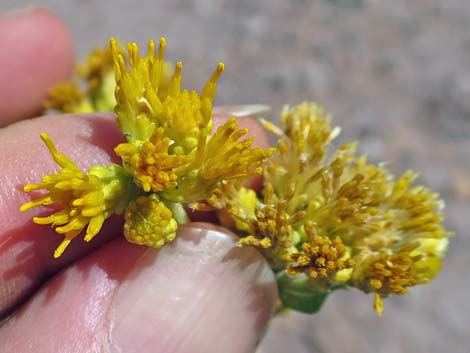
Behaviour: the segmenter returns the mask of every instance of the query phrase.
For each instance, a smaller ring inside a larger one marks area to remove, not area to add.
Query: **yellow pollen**
[[[244,237],[240,239],[239,240],[237,244],[240,246],[255,246],[260,247],[265,249],[271,247],[272,243],[270,239],[266,237],[262,239],[258,239],[252,235],[250,235]]]
[[[323,277],[327,277],[331,274],[333,274],[351,266],[350,262],[347,258],[347,252],[345,247],[340,238],[336,237],[332,242],[329,238],[316,235],[312,224],[307,223],[305,227],[309,240],[302,244],[300,252],[292,252],[285,257],[289,263],[286,272],[291,275],[296,275],[305,272],[312,278]]]
[[[174,169],[188,163],[187,156],[169,155],[168,150],[170,143],[170,139],[162,136],[163,131],[161,127],[149,140],[138,146],[132,143],[125,143],[118,145],[115,149],[116,154],[122,158],[124,167],[133,174],[136,180],[142,187],[144,191],[160,192],[173,185],[177,179]]]
[[[406,246],[396,253],[391,255],[384,253],[377,256],[370,266],[370,277],[369,284],[373,290],[382,295],[385,296],[391,293],[396,294],[407,294],[408,292],[407,287],[417,285],[419,282],[416,275],[416,269],[415,262],[419,259],[410,254],[414,250],[414,246]]]

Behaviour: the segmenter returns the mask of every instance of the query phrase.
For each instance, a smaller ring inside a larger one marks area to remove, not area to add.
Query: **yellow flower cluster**
[[[92,112],[93,108],[86,96],[85,92],[80,88],[77,82],[71,81],[69,82],[62,82],[53,87],[49,92],[48,100],[45,101],[43,105],[45,109],[54,109],[66,113],[83,113]]]
[[[21,206],[20,211],[26,211],[37,206],[59,205],[62,209],[46,217],[34,217],[33,221],[38,224],[51,224],[59,234],[63,234],[65,238],[54,253],[54,257],[60,257],[70,242],[86,228],[85,241],[90,241],[97,235],[106,219],[113,214],[120,214],[137,192],[132,186],[131,181],[122,168],[112,164],[106,167],[96,166],[89,169],[88,173],[83,172],[69,159],[63,154],[58,152],[48,135],[43,133],[41,137],[55,161],[61,168],[57,174],[53,174],[43,177],[41,182],[36,184],[28,184],[23,188],[27,192],[43,189],[48,192],[42,196]]]
[[[93,166],[86,173],[57,149],[46,134],[40,135],[60,169],[57,173],[45,176],[40,182],[24,186],[24,191],[45,190],[42,196],[21,206],[21,212],[39,206],[54,206],[58,210],[45,217],[33,217],[34,223],[51,225],[64,238],[53,256],[59,257],[74,238],[84,232],[84,241],[90,241],[97,235],[106,219],[115,214],[124,214],[124,235],[129,242],[158,248],[175,239],[178,225],[189,221],[183,204],[188,204],[196,210],[204,208],[217,209],[221,223],[235,230],[240,235],[239,246],[257,246],[276,273],[283,307],[312,313],[318,311],[328,293],[339,288],[353,287],[374,295],[374,309],[380,316],[383,311],[383,297],[406,294],[409,287],[429,282],[439,271],[450,233],[443,229],[442,201],[430,190],[422,186],[412,186],[418,174],[408,171],[396,180],[382,165],[368,164],[366,156],[356,156],[356,143],[348,143],[330,152],[330,145],[341,129],[332,127],[322,108],[311,102],[283,110],[280,127],[263,120],[264,127],[278,138],[277,148],[268,149],[252,148],[254,138],[244,138],[248,131],[239,127],[234,117],[214,131],[212,109],[218,81],[225,67],[220,62],[200,92],[181,89],[183,63],[177,62],[173,71],[165,60],[166,40],[162,37],[157,46],[149,40],[147,54],[141,57],[137,43],[128,43],[126,56],[112,37],[109,49],[96,49],[77,70],[77,77],[85,81],[86,88],[82,89],[77,79],[56,85],[44,106],[66,112],[115,111],[117,124],[126,140],[113,149],[123,165]],[[260,194],[242,187],[246,178],[263,173],[264,185]]]
[[[115,83],[115,77],[113,67],[113,55],[110,47],[98,47],[89,54],[83,63],[77,65],[75,69],[75,76],[68,81],[59,83],[51,88],[47,99],[43,105],[45,109],[56,110],[65,113],[76,113],[105,112],[112,111],[116,105],[116,101],[114,97]],[[169,84],[171,65],[168,61],[163,64],[162,75],[160,79],[162,88]]]
[[[168,152],[171,142],[170,138],[163,136],[163,128],[160,127],[151,137],[150,140],[145,142],[137,141],[133,143],[123,143],[118,145],[115,149],[116,154],[122,158],[124,167],[132,173],[145,192],[153,191],[154,192],[160,192],[171,186],[176,182],[177,176],[174,171],[177,167],[187,164],[187,157],[178,155],[169,155]]]
[[[60,257],[68,244],[86,228],[85,241],[90,241],[100,230],[105,220],[113,214],[124,214],[125,222],[124,233],[129,242],[156,247],[160,247],[175,238],[178,225],[189,221],[181,204],[202,202],[211,197],[215,189],[229,180],[239,180],[262,172],[262,165],[275,149],[250,148],[254,139],[239,140],[247,133],[247,129],[239,129],[235,119],[230,119],[213,133],[212,106],[216,91],[216,83],[225,67],[219,63],[211,78],[206,83],[201,93],[181,89],[182,64],[177,62],[172,78],[168,78],[168,64],[163,60],[167,41],[161,37],[156,57],[154,41],[149,41],[148,54],[140,58],[137,43],[128,43],[128,65],[115,40],[110,39],[110,50],[96,50],[90,55],[86,66],[80,68],[79,73],[89,83],[86,93],[81,91],[75,82],[62,83],[52,91],[52,101],[45,103],[48,107],[61,109],[65,112],[92,111],[106,107],[112,102],[116,103],[117,124],[127,141],[116,146],[115,153],[122,158],[122,167],[117,165],[91,167],[86,174],[64,155],[58,152],[46,134],[41,135],[55,160],[61,168],[58,173],[45,176],[41,183],[25,185],[24,191],[46,189],[45,196],[27,203],[21,207],[21,212],[37,206],[57,205],[62,209],[47,217],[33,219],[35,223],[52,225],[58,234],[63,234],[65,239],[55,252],[55,257]],[[111,85],[115,96],[115,100],[109,98]],[[109,68],[112,64],[114,75],[109,76]],[[110,86],[110,76],[114,81]]]
[[[217,198],[211,200],[215,207],[224,207],[236,220],[236,228],[245,235],[240,241],[240,245],[254,245],[260,247],[275,269],[289,275],[305,275],[308,280],[308,285],[317,290],[328,290],[341,285],[352,286],[375,294],[374,305],[376,312],[380,315],[383,309],[382,298],[392,294],[406,294],[408,287],[427,282],[435,276],[439,270],[449,234],[443,229],[442,203],[434,193],[422,186],[411,186],[417,175],[412,172],[407,172],[395,182],[390,173],[381,166],[368,164],[364,156],[355,157],[355,143],[343,145],[334,152],[329,152],[329,143],[339,134],[339,129],[331,127],[321,108],[313,103],[304,103],[291,109],[286,108],[281,117],[282,129],[264,121],[265,127],[279,138],[277,152],[269,161],[264,171],[265,185],[262,197],[254,202],[255,206],[247,207],[243,190],[216,193]]]
[[[130,172],[145,191],[159,192],[164,199],[174,202],[195,202],[209,198],[213,191],[222,180],[238,179],[262,173],[262,163],[275,151],[271,149],[250,148],[254,139],[239,140],[247,133],[247,129],[239,129],[235,119],[229,120],[211,135],[214,124],[212,120],[212,106],[216,91],[217,81],[224,69],[223,63],[219,63],[212,76],[206,83],[201,93],[181,89],[182,71],[182,63],[177,63],[172,77],[167,85],[161,90],[161,81],[166,45],[166,40],[161,38],[156,57],[154,41],[149,42],[147,56],[140,57],[136,43],[128,45],[129,57],[129,69],[123,56],[118,50],[115,40],[111,40],[116,76],[117,121],[128,142],[116,147],[116,153],[122,157],[124,167]]]
[[[89,95],[93,95],[102,89],[103,82],[107,80],[109,75],[112,71],[112,66],[113,64],[111,52],[108,48],[104,48],[98,47],[91,52],[86,59],[85,63],[76,66],[77,75],[85,80],[87,84],[87,92]]]
[[[297,275],[303,273],[307,273],[312,278],[322,277],[326,278],[345,269],[350,268],[351,264],[349,260],[349,255],[340,237],[337,237],[331,241],[329,237],[320,237],[315,232],[315,225],[311,222],[307,222],[304,226],[307,236],[307,240],[302,243],[301,248],[299,252],[290,252],[284,258],[288,265],[286,269],[287,274],[292,275]]]

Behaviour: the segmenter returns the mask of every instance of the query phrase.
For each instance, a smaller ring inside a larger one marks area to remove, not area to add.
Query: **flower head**
[[[62,82],[54,86],[50,89],[48,98],[43,105],[45,109],[50,109],[57,110],[64,113],[78,113],[101,112],[112,111],[116,105],[116,101],[114,95],[115,87],[114,60],[112,52],[109,47],[97,47],[89,54],[83,63],[77,65],[75,69],[75,76],[68,81]],[[171,76],[170,70],[172,66],[167,61],[162,64],[161,89],[167,89]],[[116,42],[115,47],[115,51],[123,53]]]
[[[313,278],[326,278],[343,270],[351,267],[350,255],[339,236],[332,240],[327,237],[321,237],[315,234],[315,226],[311,223],[307,223],[303,226],[309,239],[301,244],[300,250],[296,250],[285,255],[285,259],[288,264],[286,270],[287,274],[292,275],[296,275],[304,273]]]
[[[220,62],[200,92],[182,89],[182,62],[175,64],[173,74],[165,61],[166,39],[161,37],[157,48],[153,41],[149,41],[147,54],[140,57],[137,43],[127,44],[127,58],[113,37],[108,50],[97,49],[88,57],[86,65],[79,67],[78,76],[85,81],[86,91],[75,81],[60,84],[53,89],[46,106],[68,112],[100,111],[114,108],[117,124],[126,140],[114,149],[123,165],[93,166],[85,173],[55,148],[46,134],[40,135],[60,168],[58,173],[45,176],[40,183],[25,186],[25,191],[46,190],[41,197],[21,206],[22,212],[36,206],[57,205],[60,209],[48,216],[32,218],[37,224],[49,224],[65,238],[54,254],[59,257],[71,241],[83,231],[85,241],[90,241],[100,230],[109,215],[125,213],[124,235],[129,242],[158,248],[175,239],[178,225],[189,221],[183,204],[189,204],[195,209],[217,209],[221,223],[233,229],[240,235],[238,246],[257,246],[277,275],[280,298],[284,307],[311,313],[318,311],[327,295],[337,288],[354,287],[374,296],[374,310],[381,316],[384,297],[407,294],[410,287],[429,282],[439,271],[450,234],[443,228],[442,203],[437,194],[422,186],[412,186],[418,174],[408,171],[396,180],[383,166],[370,164],[364,156],[356,156],[356,142],[345,144],[333,151],[329,147],[341,129],[330,126],[330,119],[319,105],[307,102],[292,108],[286,107],[282,113],[280,127],[263,120],[264,127],[279,139],[276,149],[253,148],[253,138],[246,138],[247,130],[239,127],[235,118],[229,119],[215,131],[212,110],[218,82],[225,65]],[[264,185],[260,194],[242,187],[247,177],[263,173]]]
[[[126,66],[126,60],[124,56],[118,49],[116,40],[113,37],[110,41],[110,47],[113,59],[116,85],[115,92],[115,96],[117,103],[115,110],[117,117],[117,123],[124,135],[129,140],[135,140],[146,141],[152,136],[161,121],[162,115],[162,100],[166,97],[168,92],[160,92],[160,87],[164,81],[164,57],[166,46],[166,40],[161,38],[158,50],[158,54],[155,58],[155,43],[151,40],[148,45],[148,54],[143,57],[139,57],[139,49],[136,43],[129,43],[127,47],[129,59],[129,70]],[[174,85],[179,81],[175,74],[170,85]]]
[[[239,141],[241,137],[247,133],[247,129],[240,129],[236,123],[236,119],[232,118],[216,130],[214,135],[199,139],[198,146],[194,149],[194,154],[190,154],[190,163],[176,170],[179,180],[176,186],[163,192],[163,196],[176,202],[194,202],[210,198],[212,194],[221,182],[229,180],[238,180],[262,173],[262,165],[275,149],[250,148],[253,142],[252,138]]]
[[[406,294],[408,287],[429,282],[438,272],[449,234],[442,226],[442,203],[434,193],[422,186],[411,187],[418,174],[409,171],[396,181],[385,168],[367,163],[366,157],[355,157],[356,144],[352,143],[341,146],[334,152],[329,152],[329,144],[338,135],[339,129],[330,127],[329,118],[324,117],[323,109],[312,103],[304,103],[291,109],[286,108],[281,116],[282,127],[278,128],[269,122],[264,122],[267,129],[280,138],[277,150],[264,169],[265,185],[263,195],[252,212],[246,212],[237,200],[238,194],[233,192],[225,195],[226,199],[223,203],[238,223],[249,227],[238,228],[246,234],[239,244],[259,246],[277,269],[293,276],[304,275],[312,279],[304,283],[314,289],[322,291],[346,284],[374,294],[374,307],[379,315],[383,309],[382,298],[392,294]]]
[[[130,203],[125,212],[125,220],[124,233],[126,238],[129,242],[141,245],[144,244],[151,247],[159,248],[168,242],[172,241],[176,236],[176,232],[178,225],[176,221],[173,217],[172,211],[162,202],[161,202],[156,194],[152,194],[149,196],[140,196],[135,200]]]
[[[127,204],[137,191],[132,185],[132,180],[122,168],[112,164],[106,167],[94,166],[86,173],[82,172],[70,159],[58,151],[48,136],[43,133],[41,137],[55,161],[61,168],[58,173],[45,176],[40,183],[26,185],[23,189],[27,192],[43,189],[47,191],[42,197],[26,203],[20,207],[20,211],[26,211],[34,207],[41,206],[58,205],[60,210],[46,217],[34,217],[33,221],[38,224],[51,224],[57,233],[63,234],[65,238],[55,251],[54,257],[60,257],[70,242],[86,228],[84,239],[88,241],[92,240],[100,230],[105,220],[114,213],[122,213]]]
[[[293,225],[304,217],[304,212],[300,211],[293,214],[288,211],[289,194],[286,199],[280,199],[275,194],[271,184],[267,184],[263,191],[263,201],[257,203],[251,214],[246,212],[240,212],[238,207],[231,203],[228,209],[232,211],[232,213],[239,221],[248,225],[250,235],[239,240],[240,245],[258,245],[265,248],[270,248],[275,255],[280,258],[284,258],[285,254],[289,252],[298,240],[298,234],[295,233]]]
[[[112,37],[108,50],[98,48],[90,54],[85,64],[77,68],[78,76],[86,81],[87,91],[82,90],[76,80],[60,84],[51,90],[51,96],[45,106],[68,112],[78,112],[108,110],[112,105],[117,116],[117,124],[127,141],[116,146],[115,151],[122,161],[122,166],[92,167],[87,174],[83,172],[63,154],[59,153],[46,135],[41,135],[54,158],[62,168],[59,173],[44,177],[41,183],[26,186],[24,190],[47,189],[46,196],[25,204],[22,211],[39,205],[59,204],[63,209],[48,217],[34,219],[37,223],[53,225],[58,233],[65,234],[65,240],[56,252],[56,257],[60,255],[71,240],[88,226],[85,240],[91,240],[100,229],[105,219],[114,213],[120,214],[126,209],[125,234],[128,240],[135,243],[158,247],[173,239],[178,224],[188,222],[182,203],[204,202],[211,197],[217,188],[229,180],[241,183],[245,178],[262,172],[262,164],[273,153],[273,149],[252,148],[253,138],[242,139],[248,130],[239,128],[235,119],[230,119],[213,133],[212,107],[218,81],[224,69],[224,63],[219,63],[200,93],[181,88],[183,63],[177,62],[173,74],[169,75],[169,64],[164,61],[166,38],[161,38],[157,49],[153,41],[149,41],[147,54],[141,57],[136,43],[129,43],[127,47],[128,57],[119,48],[116,40]]]
[[[72,81],[68,82],[62,82],[53,87],[49,92],[49,98],[43,103],[44,109],[55,109],[65,113],[83,113],[92,112],[93,108],[86,96],[76,82]]]
[[[162,191],[176,183],[177,177],[175,173],[176,168],[188,163],[188,157],[177,155],[169,155],[168,151],[171,142],[168,137],[163,137],[163,129],[159,128],[152,136],[149,141],[119,144],[115,149],[116,154],[122,158],[124,168],[134,175],[135,180],[142,188],[146,192],[152,191],[157,192]]]
[[[175,202],[195,202],[209,198],[220,183],[225,180],[239,179],[261,173],[264,161],[274,152],[270,149],[250,148],[253,142],[252,138],[239,141],[248,131],[239,128],[235,119],[230,119],[211,135],[214,124],[212,118],[212,107],[218,80],[224,69],[224,64],[220,62],[200,93],[181,89],[182,73],[182,63],[176,63],[173,76],[166,87],[162,86],[162,77],[166,40],[161,37],[156,57],[154,41],[149,41],[147,55],[140,57],[137,44],[133,43],[128,44],[129,60],[129,68],[123,55],[119,53],[114,38],[110,42],[115,68],[117,106],[115,110],[118,124],[128,142],[117,147],[116,152],[120,155],[127,170],[134,175],[138,183],[147,191],[159,192],[162,198]]]
[[[113,61],[111,52],[108,48],[96,47],[87,57],[85,63],[77,65],[76,70],[78,75],[86,80],[87,84],[87,92],[92,95],[97,93],[101,88],[108,75],[112,73],[113,65]]]

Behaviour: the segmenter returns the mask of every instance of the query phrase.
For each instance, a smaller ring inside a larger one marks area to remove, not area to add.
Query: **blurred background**
[[[260,346],[259,353],[345,353],[410,352],[415,353],[470,352],[470,0],[464,0],[178,0],[112,1],[92,0],[37,0],[33,3],[51,9],[67,24],[76,42],[77,58],[81,59],[97,45],[105,45],[112,34],[122,41],[137,41],[144,46],[148,39],[165,35],[168,40],[167,59],[185,62],[184,86],[200,89],[219,60],[226,62],[226,70],[220,82],[216,104],[238,104],[263,103],[273,107],[273,119],[277,119],[283,105],[313,100],[325,106],[333,117],[333,123],[344,128],[339,142],[360,139],[360,152],[366,152],[373,162],[388,161],[390,169],[398,175],[411,167],[422,172],[421,182],[439,192],[446,202],[447,228],[455,232],[442,272],[432,284],[412,289],[411,295],[386,299],[384,316],[378,319],[372,309],[372,298],[353,290],[331,294],[320,314],[313,316],[295,314],[275,319]],[[29,0],[1,0],[0,12],[29,5]]]

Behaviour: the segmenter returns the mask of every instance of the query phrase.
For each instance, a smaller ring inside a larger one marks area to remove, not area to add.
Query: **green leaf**
[[[306,277],[300,276],[296,277],[292,277],[285,274],[280,274],[277,279],[278,279],[279,296],[282,302],[282,307],[299,311],[303,313],[312,314],[317,313],[321,308],[329,294],[336,289],[342,288],[342,286],[337,286],[333,287],[328,290],[318,288],[312,285],[312,282]]]
[[[282,302],[283,307],[294,310],[309,314],[317,313],[321,308],[325,300],[329,293],[325,292],[316,292],[296,290],[297,289],[286,287],[288,288],[279,288],[279,296]]]

